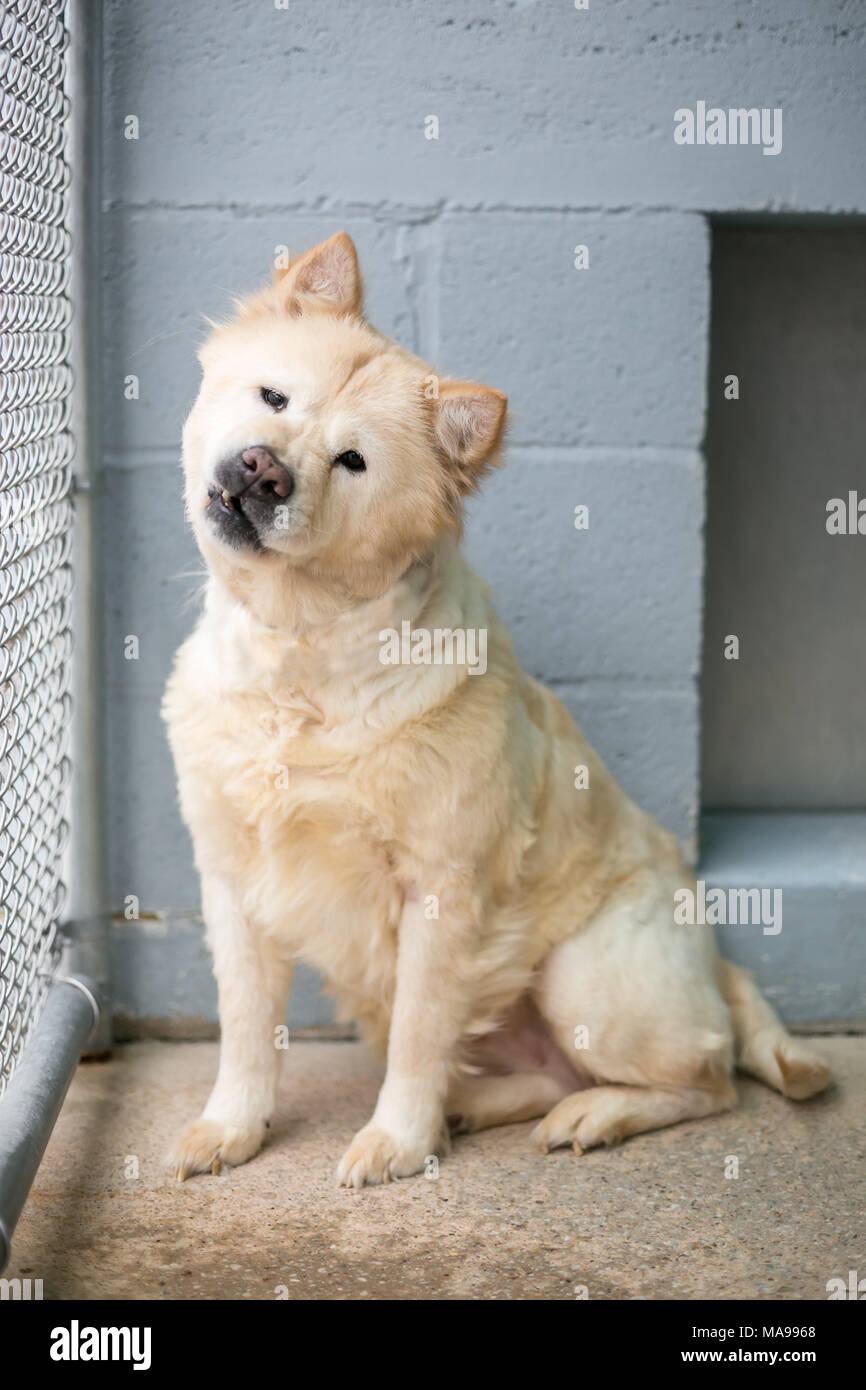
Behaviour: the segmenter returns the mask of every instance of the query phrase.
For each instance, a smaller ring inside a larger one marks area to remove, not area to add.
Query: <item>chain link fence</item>
[[[66,157],[68,113],[65,0],[9,0],[0,6],[0,1095],[5,1089],[40,1011],[59,958],[59,922],[64,900],[63,859],[69,763],[72,548],[71,474],[73,443],[69,428],[71,404],[69,266],[69,169]]]

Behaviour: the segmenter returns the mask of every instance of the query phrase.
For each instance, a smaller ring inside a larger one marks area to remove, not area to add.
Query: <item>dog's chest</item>
[[[324,973],[353,1016],[378,1019],[393,990],[397,932],[403,903],[405,816],[401,810],[394,759],[348,698],[338,711],[323,705],[314,688],[265,670],[248,681],[226,678],[236,673],[213,663],[214,643],[199,640],[183,652],[165,704],[178,769],[184,813],[194,835],[200,868],[231,874],[239,884],[250,918]]]
[[[336,747],[321,726],[302,692],[283,688],[277,700],[260,692],[243,697],[243,739],[225,735],[240,713],[234,709],[215,738],[213,767],[232,822],[243,826],[247,849],[243,865],[237,865],[258,913],[269,929],[292,937],[307,956],[331,971],[354,935],[369,941],[371,929],[396,930],[402,898],[396,872],[395,831],[377,798],[371,794],[369,760]]]

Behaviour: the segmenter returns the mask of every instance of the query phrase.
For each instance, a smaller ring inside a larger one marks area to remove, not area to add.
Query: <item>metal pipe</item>
[[[99,537],[100,496],[98,371],[101,192],[100,100],[102,68],[101,5],[72,0],[68,7],[69,42],[67,87],[70,103],[68,151],[72,172],[70,293],[73,304],[71,360],[75,380],[71,427],[77,445],[74,469],[75,513],[72,562],[75,578],[73,595],[72,756],[70,835],[64,875],[69,886],[66,973],[82,972],[97,982],[103,1002],[100,1025],[89,1046],[90,1053],[103,1054],[111,1048],[111,1012],[107,1002],[109,985],[107,900],[104,859],[102,718],[100,629],[101,583]]]
[[[82,975],[57,978],[50,988],[41,1013],[16,1066],[0,1104],[0,1271],[5,1268],[10,1253],[11,1237],[31,1187],[85,1043],[99,1023],[100,1007],[96,984]]]

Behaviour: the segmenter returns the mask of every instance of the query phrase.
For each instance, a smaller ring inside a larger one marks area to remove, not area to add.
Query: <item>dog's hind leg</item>
[[[747,971],[721,959],[717,971],[720,989],[730,1011],[734,1029],[737,1065],[742,1070],[762,1080],[789,1098],[805,1099],[825,1089],[831,1079],[830,1068],[807,1044],[789,1034]]]
[[[569,1049],[596,1084],[587,1090],[572,1089],[537,1126],[532,1137],[543,1151],[569,1143],[580,1151],[732,1108],[737,1099],[732,1080],[735,1047],[732,1019],[714,977],[715,947],[707,929],[676,924],[673,914],[675,880],[648,873],[624,885],[580,932],[553,947],[537,974],[534,998],[563,1054]]]
[[[453,1133],[468,1132],[538,1118],[569,1093],[569,1087],[549,1072],[527,1071],[507,1075],[466,1077],[455,1083],[449,1093],[446,1111]]]
[[[623,1085],[602,1085],[568,1095],[533,1130],[532,1139],[543,1152],[569,1144],[579,1153],[602,1144],[612,1145],[637,1134],[670,1126],[685,1120],[700,1118],[732,1108],[736,1103],[736,1092],[728,1079],[721,1078],[713,1088],[696,1087],[672,1089]]]

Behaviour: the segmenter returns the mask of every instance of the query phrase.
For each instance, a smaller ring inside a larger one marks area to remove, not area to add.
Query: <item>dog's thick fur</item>
[[[829,1069],[806,1045],[788,1034],[745,972],[719,959],[709,928],[674,924],[674,893],[693,882],[668,836],[621,791],[554,695],[521,671],[485,588],[466,565],[459,548],[462,500],[500,453],[505,398],[475,384],[448,382],[364,322],[355,247],[341,233],[300,258],[210,337],[202,352],[203,384],[183,434],[187,506],[210,575],[204,614],[177,658],[164,703],[186,822],[192,831],[219,991],[222,1046],[218,1078],[204,1112],[178,1139],[172,1158],[179,1177],[246,1161],[259,1150],[274,1102],[282,1050],[275,1045],[296,957],[321,969],[342,1009],[388,1057],[375,1114],[351,1142],[338,1168],[338,1181],[356,1187],[415,1173],[447,1142],[447,1128],[487,1126],[543,1116],[534,1134],[542,1150],[569,1143],[578,1151],[733,1106],[735,1063],[795,1099],[825,1088]],[[253,537],[239,502],[225,529],[214,521],[217,466],[253,445],[268,449],[294,481],[278,527],[257,514]],[[473,677],[466,664],[382,664],[380,634],[406,620],[416,629],[487,630],[487,670]],[[364,456],[364,473],[334,463],[348,449]],[[276,413],[261,397],[263,387],[288,399]],[[575,789],[577,766],[589,768],[588,788]]]

